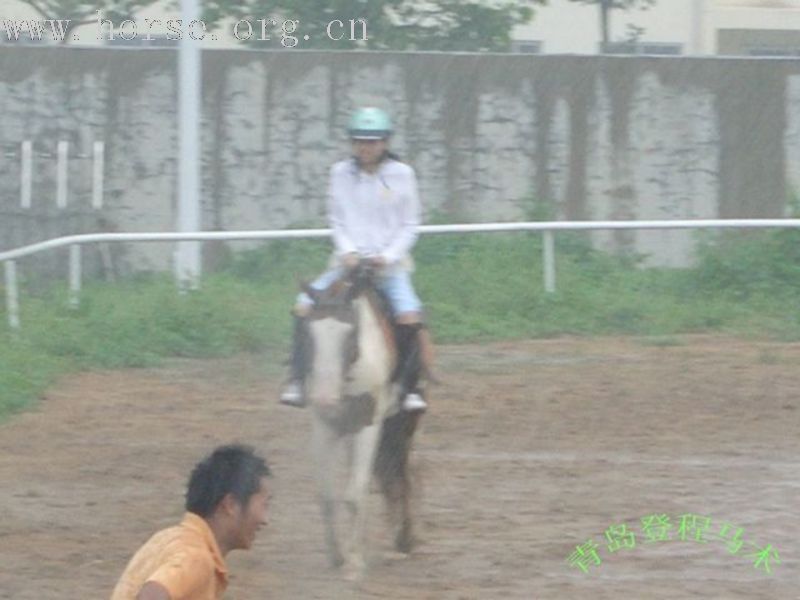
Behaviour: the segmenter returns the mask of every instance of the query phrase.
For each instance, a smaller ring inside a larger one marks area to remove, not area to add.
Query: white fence
[[[86,154],[71,152],[70,142],[66,140],[57,141],[54,154],[37,143],[38,152],[32,140],[25,140],[19,143],[20,187],[19,206],[24,209],[32,209],[32,198],[35,191],[33,174],[39,172],[45,167],[41,166],[55,157],[55,204],[58,209],[67,209],[69,201],[69,172],[77,167],[73,163],[91,161],[91,209],[99,209],[103,208],[105,145],[104,141],[92,141],[91,154]],[[7,159],[17,156],[17,151],[14,149],[4,152]]]
[[[81,248],[82,244],[110,242],[173,242],[227,240],[267,240],[329,237],[330,229],[300,229],[290,230],[175,233],[116,233],[86,234],[62,237],[0,253],[0,259],[5,265],[6,308],[9,326],[13,329],[19,329],[20,325],[16,259],[52,249],[66,246],[70,246],[69,277],[69,302],[74,308],[78,305],[81,286]],[[421,226],[419,230],[421,234],[539,231],[543,232],[543,271],[544,289],[549,293],[555,292],[556,279],[554,233],[558,231],[638,229],[644,230],[663,229],[742,229],[765,228],[800,228],[800,219],[726,219],[720,220],[605,221],[572,221],[463,224]]]

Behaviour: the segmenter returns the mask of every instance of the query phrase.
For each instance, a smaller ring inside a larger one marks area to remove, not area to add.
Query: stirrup
[[[407,412],[424,411],[428,409],[428,404],[420,394],[416,393],[409,393],[404,397],[402,404],[402,409]]]
[[[279,400],[281,404],[301,408],[305,407],[306,404],[301,384],[295,381],[290,381],[284,388],[280,396]]]

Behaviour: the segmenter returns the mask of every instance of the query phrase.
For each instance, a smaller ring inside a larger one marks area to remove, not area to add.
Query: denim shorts
[[[412,312],[422,312],[422,303],[414,290],[409,272],[401,269],[394,269],[378,278],[377,283],[380,290],[387,296],[394,315]],[[334,267],[321,275],[310,284],[313,289],[323,291],[342,275],[343,269],[339,267]],[[313,304],[313,300],[304,292],[297,296],[297,303],[307,305]]]

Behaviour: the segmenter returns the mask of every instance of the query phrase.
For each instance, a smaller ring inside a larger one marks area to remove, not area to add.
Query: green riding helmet
[[[350,120],[348,131],[351,139],[364,139],[369,140],[386,139],[391,135],[392,131],[391,121],[387,113],[378,108],[370,107],[358,108],[353,114]]]

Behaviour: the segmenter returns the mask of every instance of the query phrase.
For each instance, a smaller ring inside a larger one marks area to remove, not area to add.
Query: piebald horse
[[[373,281],[374,273],[368,267],[361,266],[323,292],[303,286],[316,303],[308,316],[306,340],[308,368],[305,383],[306,396],[313,416],[312,441],[328,559],[333,567],[344,566],[346,578],[359,579],[364,573],[366,564],[364,556],[366,508],[371,477],[375,472],[386,500],[391,524],[396,527],[395,549],[404,553],[410,552],[413,544],[408,463],[411,440],[421,413],[398,411],[398,387],[392,380],[397,360],[392,331]],[[336,530],[334,464],[335,447],[343,440],[350,442],[347,457],[349,475],[345,500],[352,521],[346,551],[342,552]]]

